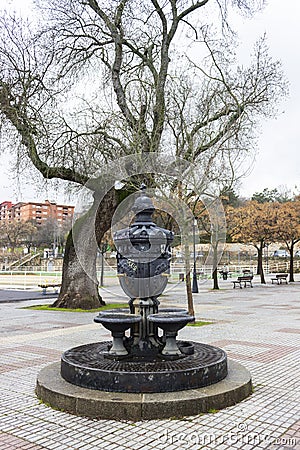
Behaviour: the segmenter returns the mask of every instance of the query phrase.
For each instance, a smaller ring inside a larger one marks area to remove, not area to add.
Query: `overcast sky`
[[[289,82],[289,97],[279,105],[280,114],[276,120],[269,120],[262,124],[262,131],[259,141],[257,157],[251,173],[243,182],[242,192],[249,195],[266,187],[273,188],[284,185],[293,190],[296,185],[300,191],[300,154],[299,150],[300,104],[300,67],[299,52],[300,30],[300,1],[293,1],[269,0],[267,7],[261,13],[256,15],[252,20],[239,21],[239,35],[243,43],[253,40],[253,36],[261,35],[266,32],[271,55],[275,59],[281,60],[284,72]]]
[[[296,186],[300,189],[300,163],[299,140],[300,118],[299,108],[300,102],[300,68],[299,53],[300,31],[300,2],[296,0],[288,0],[284,2],[280,0],[269,0],[268,5],[252,19],[242,18],[235,18],[235,23],[231,23],[233,28],[237,29],[242,45],[242,52],[251,52],[254,43],[260,35],[266,32],[271,55],[275,59],[281,60],[285,74],[289,82],[289,97],[279,105],[280,114],[277,119],[267,121],[263,123],[258,145],[258,152],[251,173],[242,182],[240,194],[246,196],[250,196],[257,191],[262,191],[265,187],[272,188],[284,186],[294,191]],[[8,156],[0,154],[0,164],[2,168],[2,174],[0,180],[0,202],[6,200],[31,200],[35,199],[41,201],[48,197],[58,201],[64,201],[63,197],[53,191],[37,192],[30,182],[24,182],[17,188],[10,174]],[[24,9],[31,0],[0,0],[0,10],[9,5],[20,5],[16,7]]]

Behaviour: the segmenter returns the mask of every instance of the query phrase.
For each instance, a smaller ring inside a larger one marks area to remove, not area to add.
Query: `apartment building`
[[[2,202],[0,205],[0,221],[11,221],[15,220],[20,221],[31,221],[39,226],[43,224],[48,220],[52,219],[57,221],[58,225],[62,225],[67,222],[70,222],[74,213],[74,206],[57,204],[46,199],[44,203],[34,202],[21,202],[14,204],[8,201]]]
[[[12,209],[11,209],[13,205],[12,202],[8,201],[5,201],[0,204],[0,221],[2,221],[11,220],[12,214]]]

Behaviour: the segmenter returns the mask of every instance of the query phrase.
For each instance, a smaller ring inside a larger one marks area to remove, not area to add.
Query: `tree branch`
[[[0,103],[1,111],[15,128],[22,139],[22,144],[26,147],[29,157],[36,168],[46,179],[59,178],[81,184],[85,184],[88,178],[82,174],[80,174],[73,170],[62,166],[52,167],[45,162],[41,160],[38,153],[34,138],[35,131],[29,123],[26,115],[21,115],[19,111],[10,104],[12,99],[8,87],[5,83],[1,82],[0,87]]]

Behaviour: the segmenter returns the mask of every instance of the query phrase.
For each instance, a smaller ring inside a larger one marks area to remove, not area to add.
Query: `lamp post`
[[[198,219],[194,218],[193,225],[193,255],[194,259],[193,272],[192,289],[192,293],[196,293],[200,292],[198,290],[197,276],[196,267],[196,247],[195,232],[197,224],[197,220]]]
[[[100,286],[104,286],[104,255],[107,251],[108,249],[108,245],[105,241],[104,244],[103,242],[100,248],[101,250],[101,267],[100,282]]]

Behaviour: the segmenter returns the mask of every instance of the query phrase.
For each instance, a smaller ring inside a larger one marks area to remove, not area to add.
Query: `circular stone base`
[[[60,376],[60,362],[53,363],[40,371],[37,380],[36,391],[37,397],[54,408],[81,416],[92,418],[118,420],[130,420],[134,421],[188,416],[206,412],[212,409],[221,409],[236,404],[250,395],[252,391],[251,374],[242,365],[232,360],[228,360],[228,374],[226,378],[215,384],[202,388],[164,393],[145,393],[141,394],[99,391],[80,387],[69,383]]]

